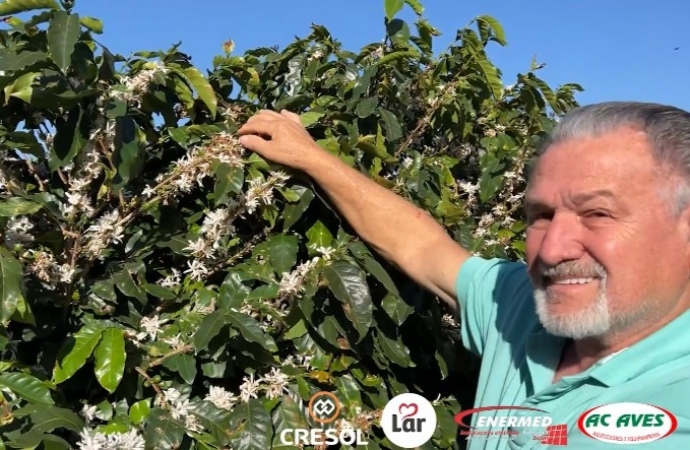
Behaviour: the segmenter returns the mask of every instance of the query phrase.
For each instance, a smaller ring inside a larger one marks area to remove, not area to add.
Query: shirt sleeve
[[[531,284],[527,273],[526,266],[523,262],[514,262],[497,258],[489,259],[473,256],[466,260],[461,267],[456,278],[456,292],[460,308],[461,330],[461,336],[464,346],[471,352],[481,357],[490,334],[503,326],[500,322],[506,320],[497,318],[497,311],[500,306],[504,307],[502,317],[517,319],[516,315],[533,314],[533,306],[525,307],[525,301],[530,300],[532,296]]]

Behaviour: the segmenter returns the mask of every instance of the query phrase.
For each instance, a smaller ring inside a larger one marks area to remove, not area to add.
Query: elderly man
[[[250,119],[240,131],[242,145],[268,159],[304,171],[321,186],[360,236],[417,282],[460,311],[463,345],[483,358],[476,406],[523,406],[547,411],[555,424],[567,424],[569,449],[630,448],[635,442],[620,447],[589,436],[577,428],[578,417],[593,407],[618,402],[646,403],[673,413],[678,426],[670,435],[638,447],[664,450],[690,447],[690,151],[690,113],[659,104],[612,102],[579,108],[563,118],[540,154],[529,179],[525,200],[527,228],[526,263],[475,257],[462,248],[426,213],[372,181],[315,144],[294,113],[263,111]],[[523,434],[510,438],[471,438],[469,449],[519,449],[547,447],[532,437]],[[626,434],[612,423],[616,435]]]

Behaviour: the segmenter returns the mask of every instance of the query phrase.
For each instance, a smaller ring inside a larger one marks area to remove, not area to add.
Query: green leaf
[[[208,108],[211,114],[211,117],[215,117],[217,109],[217,100],[215,92],[209,82],[199,71],[199,70],[193,67],[188,67],[182,71],[197,92],[200,98]]]
[[[414,10],[415,14],[419,16],[423,15],[423,14],[425,10],[422,4],[419,0],[404,0],[406,4],[407,4]]]
[[[143,433],[147,449],[174,449],[179,448],[186,431],[184,422],[173,418],[169,411],[155,407],[150,414]]]
[[[378,105],[379,101],[378,97],[374,96],[375,97],[370,97],[362,99],[359,102],[356,109],[358,117],[362,118],[366,118],[372,114]]]
[[[220,308],[228,310],[232,308],[240,308],[247,297],[249,296],[251,289],[242,283],[242,277],[239,272],[233,271],[228,273],[228,274],[221,285],[218,299],[218,303]]]
[[[75,46],[79,38],[80,28],[80,20],[78,14],[70,14],[64,11],[56,11],[51,21],[47,32],[48,48],[53,60],[60,70],[64,72],[69,66],[71,62],[71,57],[74,51]]]
[[[100,341],[103,330],[103,326],[96,324],[87,324],[80,329],[73,337],[67,339],[63,344],[57,356],[57,360],[53,372],[53,380],[57,385],[72,377],[87,361]]]
[[[242,403],[234,408],[232,413],[233,421],[241,424],[240,431],[232,437],[231,444],[233,448],[245,450],[264,450],[271,448],[270,444],[273,438],[273,431],[271,417],[259,399],[251,399],[246,403]]]
[[[130,419],[134,425],[138,425],[145,421],[148,417],[151,411],[150,406],[150,401],[146,399],[145,400],[141,400],[135,403],[130,407],[129,414]]]
[[[89,135],[88,130],[84,130],[87,121],[83,120],[84,112],[80,107],[75,107],[69,111],[66,119],[60,118],[56,121],[56,132],[54,140],[53,151],[51,157],[50,166],[52,170],[69,165],[77,154],[82,150],[88,141],[87,136]]]
[[[32,214],[38,212],[43,207],[41,204],[18,197],[12,197],[7,200],[0,203],[0,217],[13,217]]]
[[[337,298],[346,305],[345,310],[348,317],[352,317],[352,312],[358,323],[365,327],[372,327],[373,319],[373,303],[366,280],[366,275],[360,268],[346,261],[342,260],[333,262],[324,269],[324,273],[328,282],[330,289]]]
[[[55,404],[48,388],[44,383],[35,377],[22,372],[5,372],[0,375],[0,385],[8,388],[22,398],[34,404],[49,405]]]
[[[26,50],[19,53],[18,54],[6,49],[0,49],[0,70],[9,72],[22,70],[40,61],[45,61],[48,57],[47,53],[40,51],[30,51]]]
[[[80,20],[80,24],[85,27],[97,34],[102,34],[104,29],[102,20],[96,18],[90,17],[82,17]]]
[[[278,349],[276,344],[271,336],[263,332],[258,322],[252,317],[243,313],[232,311],[228,311],[227,317],[231,325],[238,330],[244,339],[251,342],[256,342],[269,351],[276,352]]]
[[[503,90],[503,86],[497,69],[490,61],[483,56],[479,55],[476,55],[476,62],[478,65],[480,70],[485,77],[492,94],[496,99],[500,98]]]
[[[308,239],[308,245],[311,247],[323,247],[327,248],[330,247],[333,241],[333,237],[332,234],[324,224],[319,220],[317,220],[312,227],[307,230],[306,235]]]
[[[285,446],[280,441],[280,432],[286,429],[298,429],[296,428],[308,429],[309,425],[301,408],[299,403],[294,400],[291,396],[287,395],[282,398],[281,402],[275,409],[272,414],[272,422],[275,434],[271,448],[281,448]]]
[[[120,116],[115,119],[115,129],[116,133],[114,142],[115,150],[113,157],[113,162],[117,168],[117,172],[114,181],[114,188],[118,191],[138,175],[142,168],[143,164],[143,155],[140,148],[137,125],[133,117],[129,116]]]
[[[39,72],[29,72],[20,76],[10,84],[4,88],[5,98],[5,104],[7,104],[11,97],[18,98],[27,103],[31,103],[33,92],[33,83],[40,74]]]
[[[386,65],[397,61],[403,59],[413,59],[419,57],[419,52],[415,50],[405,50],[403,51],[396,51],[388,54],[379,59],[376,63],[378,65]]]
[[[199,418],[199,422],[208,430],[215,440],[220,446],[226,447],[230,441],[232,435],[231,431],[234,427],[232,425],[231,412],[227,410],[216,407],[213,403],[204,400],[193,410],[193,414]]]
[[[504,30],[501,24],[493,17],[486,15],[481,15],[476,18],[480,31],[480,35],[484,41],[486,41],[492,38],[497,41],[501,45],[506,47],[507,43]]]
[[[404,4],[403,0],[385,0],[384,8],[386,16],[388,20],[392,20],[399,11],[403,8]]]
[[[227,323],[226,311],[222,310],[218,310],[204,317],[194,335],[194,346],[197,354],[203,350],[205,350],[212,339],[219,334]]]
[[[109,328],[103,331],[101,340],[95,350],[95,365],[94,369],[96,377],[102,387],[112,394],[119,385],[124,374],[125,365],[127,356],[125,348],[125,343],[123,330],[119,328]]]
[[[192,385],[195,379],[197,374],[196,359],[190,354],[183,353],[166,358],[163,362],[163,365],[171,370],[179,373],[182,378],[188,385]]]
[[[292,235],[279,235],[267,240],[269,261],[277,274],[281,274],[285,272],[290,272],[296,263],[298,250],[298,240],[296,236]]]
[[[84,426],[84,422],[76,413],[69,409],[52,406],[43,406],[30,416],[34,425],[31,432],[44,433],[50,433],[57,429],[62,428],[77,433],[81,432]]]
[[[378,342],[386,358],[392,362],[402,367],[408,367],[411,361],[409,350],[399,338],[394,340],[386,336],[382,331],[378,331],[377,336]]]
[[[396,116],[390,111],[384,108],[380,108],[379,113],[383,121],[386,132],[386,137],[389,142],[396,142],[402,137],[403,133],[401,126]]]
[[[5,0],[0,3],[0,16],[4,16],[16,14],[39,9],[53,9],[57,10],[60,8],[55,0]]]
[[[22,289],[23,267],[21,263],[4,247],[0,246],[0,290],[1,294],[0,301],[1,302],[0,315],[1,322],[3,326],[7,326],[16,310],[20,301],[24,301],[24,295]]]
[[[283,211],[283,221],[284,219],[283,229],[286,230],[293,226],[300,218],[308,208],[315,196],[312,190],[304,189],[303,193],[301,194],[300,199],[296,204],[290,204],[286,205]]]
[[[324,116],[325,114],[321,112],[312,111],[308,111],[301,115],[301,122],[304,127],[308,127],[318,122],[320,118]]]

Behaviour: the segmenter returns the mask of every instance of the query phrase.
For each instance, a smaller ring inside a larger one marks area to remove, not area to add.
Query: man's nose
[[[552,266],[556,265],[564,261],[580,259],[584,252],[581,242],[581,231],[576,216],[564,213],[554,215],[546,231],[539,250],[539,257],[543,263]]]

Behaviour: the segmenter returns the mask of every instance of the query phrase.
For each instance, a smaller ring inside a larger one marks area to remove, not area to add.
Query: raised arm
[[[361,238],[371,245],[375,250],[422,286],[439,296],[456,311],[457,307],[455,279],[459,269],[470,254],[453,240],[438,223],[423,210],[378,184],[319,147],[301,124],[299,116],[288,112],[262,111],[253,117],[239,130],[242,145],[270,160],[305,172],[324,190],[340,212]]]

